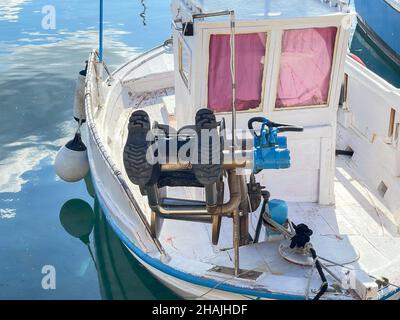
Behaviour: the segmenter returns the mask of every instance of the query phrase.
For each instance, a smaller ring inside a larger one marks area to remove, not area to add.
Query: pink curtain
[[[334,26],[327,28],[320,28],[293,30],[284,31],[279,84],[278,89],[276,105],[279,108],[301,106],[326,104],[328,99],[334,49],[337,30]]]
[[[237,106],[237,110],[245,110],[258,108],[261,102],[262,92],[262,84],[266,43],[266,33],[255,33],[253,34],[246,34],[236,35],[235,39],[236,69],[236,82],[237,88],[236,93],[237,97],[236,102]],[[211,35],[209,54],[208,98],[208,108],[217,112],[228,112],[232,110],[232,86],[230,60],[230,35]]]

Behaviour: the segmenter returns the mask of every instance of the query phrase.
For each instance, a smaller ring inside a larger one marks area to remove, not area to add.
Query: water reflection
[[[80,241],[72,239],[70,235],[65,232],[59,220],[60,209],[67,200],[79,198],[89,203],[92,199],[87,195],[84,183],[66,184],[56,180],[52,164],[53,160],[50,156],[42,160],[35,166],[21,174],[21,179],[26,182],[20,184],[20,192],[0,192],[0,209],[9,215],[0,220],[0,299],[101,299],[96,270],[86,246]],[[57,277],[56,290],[43,290],[41,283],[43,275],[42,268],[47,265],[55,266]]]
[[[83,2],[79,0],[57,1],[53,3],[57,13],[57,30],[45,30],[41,28],[42,8],[48,4],[46,0],[24,1],[0,0],[0,97],[0,192],[20,192],[22,184],[27,183],[21,176],[26,172],[37,166],[43,159],[54,156],[55,151],[70,137],[74,129],[71,119],[75,79],[90,51],[98,46],[97,20],[98,2]],[[132,58],[141,51],[165,40],[169,34],[169,11],[168,2],[150,1],[135,2],[128,0],[123,0],[116,3],[110,1],[106,3],[105,57],[108,65],[112,68]],[[147,9],[149,5],[153,12],[149,19]],[[143,30],[143,22],[153,27]],[[136,15],[136,19],[131,18]]]
[[[146,15],[147,7],[145,1],[146,0],[140,0],[141,3],[143,7],[143,11],[144,12],[140,13],[141,18],[142,16],[143,21],[143,25],[145,26],[147,25],[146,20]]]
[[[154,299],[177,299],[177,297],[168,289],[156,280],[135,260],[127,249],[120,241],[108,224],[102,212],[97,200],[94,201],[94,212],[88,203],[82,200],[74,199],[66,202],[63,206],[60,212],[60,221],[66,232],[71,236],[81,241],[82,244],[87,247],[95,265],[98,273],[99,283],[101,295],[103,299],[111,300],[131,300]],[[92,251],[90,237],[92,239],[95,252],[93,255]]]
[[[0,299],[99,299],[108,295],[101,295],[98,274],[88,251],[90,247],[96,257],[92,232],[88,245],[72,238],[63,228],[59,221],[60,209],[68,199],[81,199],[89,203],[93,201],[94,192],[90,179],[74,184],[67,184],[56,178],[52,165],[56,151],[73,135],[75,124],[72,118],[73,97],[76,78],[91,50],[98,46],[98,1],[56,0],[50,3],[55,7],[57,15],[57,30],[45,30],[41,27],[42,7],[49,4],[47,0],[0,0],[0,201]],[[139,53],[164,41],[169,35],[170,18],[169,13],[169,1],[146,0],[143,4],[139,1],[122,0],[118,1],[105,1],[105,58],[111,69],[132,58]],[[42,275],[41,270],[44,265],[53,265],[57,271],[57,290],[45,291],[41,286]],[[64,215],[61,216],[65,228],[70,222]],[[147,27],[142,26],[144,17]]]
[[[99,268],[99,275],[102,298],[107,299],[177,299],[177,297],[168,289],[154,278],[151,275],[147,270],[134,259],[126,247],[122,244],[108,224],[101,210],[97,200],[94,207],[96,215],[96,221],[94,235],[96,250],[96,255]]]
[[[78,239],[87,246],[88,250],[93,262],[97,269],[96,261],[95,261],[91,246],[90,240],[90,236],[93,230],[95,220],[94,213],[90,205],[86,202],[78,199],[74,199],[66,202],[61,209],[60,214],[60,221],[66,232],[73,237]]]
[[[88,193],[94,200],[96,196],[94,187],[90,172],[89,173],[85,178],[84,180],[86,188],[87,193]]]
[[[31,44],[15,48],[11,54],[0,59],[3,70],[0,80],[1,94],[1,113],[8,116],[0,116],[0,192],[20,192],[22,184],[26,182],[21,177],[23,173],[38,165],[41,160],[54,154],[72,135],[75,129],[72,114],[73,96],[76,76],[81,69],[90,51],[97,45],[97,32],[77,32],[69,34],[63,41],[44,45],[35,45]],[[117,65],[137,54],[137,50],[128,47],[123,43],[111,38],[106,41],[106,45],[112,47],[114,52],[107,54],[111,65]],[[113,35],[117,37],[126,33],[114,30]]]
[[[20,12],[24,8],[21,6],[25,3],[30,2],[30,0],[0,0],[0,21],[2,20],[11,22],[15,22],[18,21]]]

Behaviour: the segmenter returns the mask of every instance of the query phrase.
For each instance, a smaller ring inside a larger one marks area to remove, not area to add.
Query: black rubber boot
[[[147,136],[151,128],[150,120],[148,114],[144,111],[140,110],[133,113],[130,118],[128,128],[129,132],[127,141],[124,149],[123,158],[125,168],[128,176],[131,182],[142,187],[155,184],[158,180],[161,171],[160,164],[151,164],[148,162],[146,157],[148,149],[151,145],[151,142],[147,141]]]
[[[193,165],[193,172],[197,180],[204,185],[210,185],[218,181],[222,173],[223,149],[222,145],[213,145],[214,141],[221,141],[217,131],[218,125],[214,113],[208,109],[200,109],[196,116],[196,129],[198,136],[198,158],[199,164]],[[201,134],[202,130],[214,130],[212,136],[213,139],[210,139],[209,143],[202,143],[202,139]],[[208,160],[208,163],[202,164],[201,162],[202,158]]]

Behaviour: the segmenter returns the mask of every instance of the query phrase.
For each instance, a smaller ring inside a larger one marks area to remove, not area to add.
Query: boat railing
[[[110,85],[113,80],[114,80],[113,75],[110,70],[106,63],[103,61],[105,60],[101,60],[101,58],[100,54],[98,50],[94,50],[95,54],[99,60],[100,65],[101,65],[106,72],[108,76],[105,80],[106,83]]]
[[[131,70],[124,74],[123,78],[121,78],[121,82],[122,81],[132,72],[145,63],[154,58],[154,55],[150,55],[148,58],[144,59],[143,58],[150,54],[151,53],[156,51],[162,48],[171,46],[172,44],[172,38],[165,40],[161,45],[160,45],[146,52],[140,54],[122,65],[115,70],[111,73],[111,76],[115,77],[115,75],[123,69],[135,62],[140,61],[138,60],[143,59],[140,63],[133,66]]]
[[[387,4],[397,11],[400,12],[400,1],[398,0],[384,0]]]
[[[88,70],[85,96],[85,100],[87,119],[88,129],[97,147],[102,158],[112,171],[114,176],[118,181],[119,184],[124,191],[129,201],[135,210],[138,216],[145,228],[145,230],[149,235],[162,258],[168,259],[165,250],[159,240],[151,235],[151,228],[144,213],[143,212],[133,195],[121,172],[108,153],[97,131],[92,111],[93,97],[92,87],[88,82],[97,81],[98,77],[93,75],[93,72],[97,73],[96,65],[100,62],[99,58],[99,54],[97,50],[94,50],[91,54],[88,63]],[[102,91],[99,89],[97,85],[97,91]],[[102,61],[101,65],[105,66]],[[97,99],[101,99],[100,95]],[[98,92],[99,96],[100,92]]]

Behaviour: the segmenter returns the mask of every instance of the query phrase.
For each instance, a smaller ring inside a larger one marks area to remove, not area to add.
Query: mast
[[[103,0],[100,0],[100,6],[99,25],[99,58],[101,64],[103,61]]]

